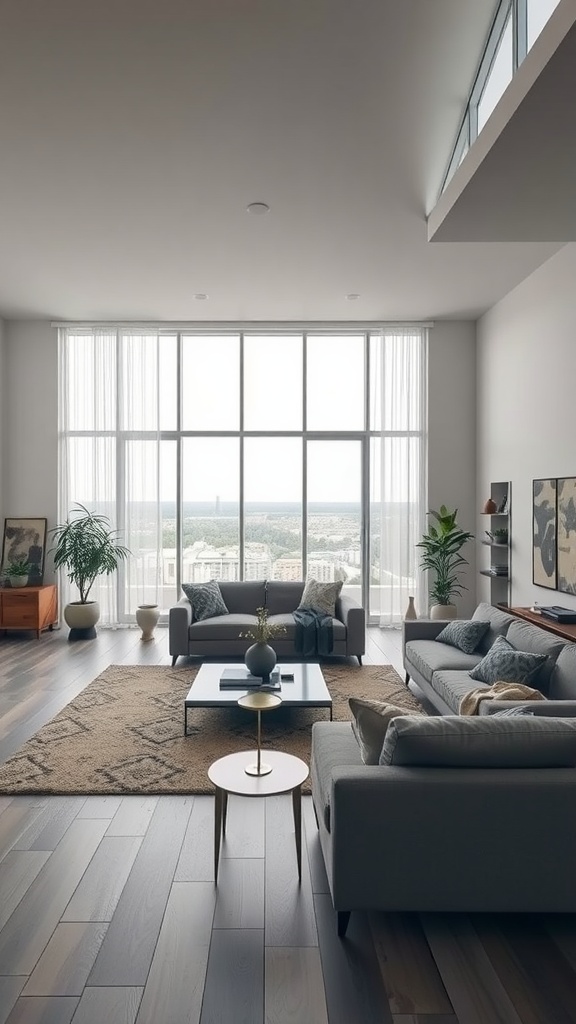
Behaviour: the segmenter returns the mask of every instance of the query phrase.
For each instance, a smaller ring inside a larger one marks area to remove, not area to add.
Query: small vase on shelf
[[[490,497],[485,503],[483,510],[483,514],[495,514],[497,511],[497,506],[495,501]]]
[[[414,596],[409,596],[408,600],[408,604],[404,618],[407,620],[412,620],[417,619],[417,614],[414,603]]]

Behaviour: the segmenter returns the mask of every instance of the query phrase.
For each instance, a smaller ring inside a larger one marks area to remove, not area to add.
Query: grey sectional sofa
[[[443,621],[423,620],[407,620],[403,628],[403,661],[406,673],[406,684],[412,679],[441,714],[458,715],[460,700],[468,691],[488,685],[470,678],[469,672],[482,658],[492,645],[497,635],[505,636],[515,649],[535,654],[546,654],[547,658],[536,677],[530,680],[530,686],[541,691],[547,700],[530,702],[530,708],[537,715],[576,717],[576,645],[482,601],[473,613],[472,619],[490,621],[490,627],[475,653],[467,654],[435,639],[447,623]],[[509,702],[497,700],[485,700],[480,703],[480,714],[491,714],[514,705]]]
[[[193,607],[185,596],[169,610],[169,648],[173,666],[180,655],[191,656],[242,656],[253,641],[238,635],[256,626],[256,608],[267,607],[270,622],[285,625],[286,634],[273,640],[272,644],[279,658],[295,655],[295,623],[293,612],[298,607],[305,585],[303,581],[264,581],[220,582],[220,589],[229,614],[194,622]],[[365,650],[365,610],[350,597],[341,595],[336,604],[336,615],[333,620],[334,656],[355,656],[360,663]]]
[[[527,716],[515,718],[475,717],[399,717],[389,724],[382,753],[395,733],[395,755],[388,763],[368,766],[361,761],[359,746],[349,723],[315,722],[312,728],[311,776],[313,801],[333,905],[338,914],[338,933],[344,936],[351,911],[466,912],[576,912],[574,869],[576,853],[576,724],[573,720]],[[464,741],[454,757],[453,740],[462,731]],[[519,768],[507,755],[519,751],[522,755]],[[473,752],[472,766],[466,766],[467,751]],[[411,731],[427,733],[423,736],[408,735]],[[424,854],[428,870],[421,869]],[[477,757],[480,744],[484,758]]]

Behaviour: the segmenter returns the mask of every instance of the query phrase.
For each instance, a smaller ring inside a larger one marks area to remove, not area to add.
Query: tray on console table
[[[576,642],[576,624],[561,624],[538,613],[533,611],[527,607],[507,607],[505,610],[510,614],[534,624],[571,642]]]
[[[35,631],[38,639],[43,629],[51,629],[58,620],[58,607],[57,588],[56,584],[48,584],[41,586],[33,586],[18,588],[0,588],[0,631],[24,630]]]

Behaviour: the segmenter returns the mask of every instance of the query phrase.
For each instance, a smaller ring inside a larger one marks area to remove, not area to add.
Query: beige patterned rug
[[[0,794],[206,794],[214,791],[207,777],[208,766],[218,757],[241,750],[256,749],[256,721],[253,713],[240,708],[194,709],[189,713],[189,736],[183,736],[183,702],[198,669],[161,666],[110,666],[62,711],[23,746],[20,751],[0,767]],[[333,703],[333,718],[337,721],[351,720],[348,699],[351,695],[395,703],[411,711],[423,710],[391,666],[321,666]],[[311,723],[328,718],[326,709],[277,708],[263,715],[263,746],[295,754],[309,763]]]

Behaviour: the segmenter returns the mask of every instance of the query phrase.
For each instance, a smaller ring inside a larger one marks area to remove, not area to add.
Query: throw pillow
[[[492,717],[513,717],[525,715],[529,715],[534,716],[535,712],[523,705],[518,707],[513,707],[497,711],[492,713]]]
[[[368,765],[377,765],[379,760],[389,722],[396,717],[411,714],[407,709],[383,702],[351,697],[348,702],[353,718],[351,723],[352,729],[359,746],[363,762]]]
[[[451,620],[444,628],[435,639],[438,641],[454,647],[468,654],[473,654],[480,642],[490,627],[490,621],[474,620]]]
[[[497,636],[491,648],[481,661],[469,672],[470,678],[489,684],[499,681],[527,684],[537,673],[540,668],[547,660],[547,655],[543,654],[539,655],[526,652],[518,651],[502,636]]]
[[[182,588],[186,596],[192,605],[193,621],[200,621],[209,618],[228,614],[228,609],[224,601],[216,579],[202,584],[182,584]]]
[[[332,583],[323,583],[313,579],[308,579],[306,583],[299,606],[300,609],[308,609],[322,613],[329,616],[334,617],[336,602],[340,594],[342,588],[343,582],[339,581]]]

